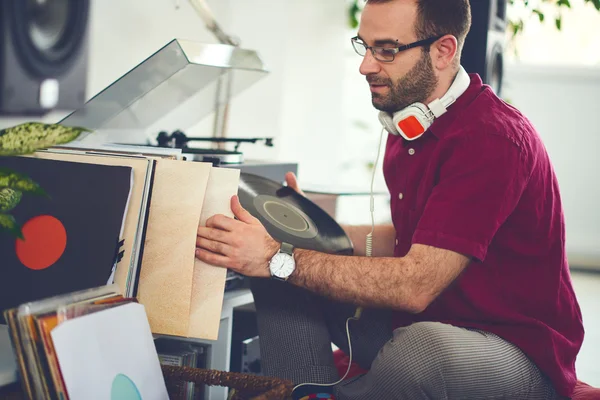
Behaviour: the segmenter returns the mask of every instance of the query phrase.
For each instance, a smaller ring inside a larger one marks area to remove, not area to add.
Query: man
[[[548,399],[571,396],[576,379],[574,364],[583,339],[582,316],[573,290],[565,253],[565,229],[558,186],[549,158],[535,129],[518,111],[498,99],[477,75],[471,75],[467,90],[418,139],[410,141],[396,134],[388,137],[383,169],[390,193],[393,225],[375,227],[373,257],[364,257],[364,239],[371,227],[346,228],[357,250],[354,257],[335,256],[293,248],[295,263],[284,273],[268,264],[282,246],[289,253],[289,245],[277,243],[234,197],[231,206],[237,220],[216,215],[198,230],[197,257],[207,262],[232,269],[253,278],[253,292],[257,308],[264,373],[300,382],[333,383],[339,378],[332,360],[330,341],[349,352],[344,323],[358,305],[365,309],[359,320],[350,324],[354,360],[370,372],[336,385],[335,394],[338,399],[497,399]],[[360,68],[371,89],[373,106],[391,116],[415,102],[429,104],[443,97],[458,76],[461,50],[470,25],[469,0],[369,0],[363,11],[359,33],[353,44],[364,58]],[[286,282],[269,279],[272,274],[282,275]],[[298,188],[293,176],[288,177],[288,185]]]

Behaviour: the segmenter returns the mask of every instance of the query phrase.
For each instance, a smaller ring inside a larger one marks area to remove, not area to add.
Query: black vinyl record
[[[262,223],[273,238],[279,241],[288,243],[297,248],[312,250],[331,254],[348,255],[353,255],[353,245],[349,238],[341,227],[331,216],[309,199],[299,194],[295,190],[263,177],[241,172],[238,194],[242,206]]]

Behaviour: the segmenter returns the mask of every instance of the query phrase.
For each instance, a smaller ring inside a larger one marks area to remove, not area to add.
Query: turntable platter
[[[240,181],[238,193],[241,205],[264,225],[268,232],[274,239],[291,244],[295,247],[332,254],[353,255],[353,246],[349,238],[338,223],[322,209],[310,200],[290,188],[260,176],[242,172],[240,176]]]

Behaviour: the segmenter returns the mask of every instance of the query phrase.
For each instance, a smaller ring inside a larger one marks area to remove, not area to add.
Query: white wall
[[[600,175],[600,158],[597,154],[600,150],[600,111],[596,97],[600,90],[600,67],[562,67],[525,66],[513,65],[508,68],[506,90],[503,97],[510,101],[532,120],[544,141],[556,171],[560,185],[566,218],[568,251],[572,264],[590,264],[600,266]]]

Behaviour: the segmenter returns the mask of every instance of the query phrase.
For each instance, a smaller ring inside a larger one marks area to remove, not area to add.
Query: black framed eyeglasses
[[[357,54],[363,57],[366,55],[367,50],[371,50],[373,57],[377,60],[383,62],[393,62],[396,55],[400,52],[408,50],[412,48],[426,46],[430,45],[445,35],[441,35],[421,40],[405,45],[394,47],[389,47],[367,46],[358,36],[351,38],[352,45]]]

